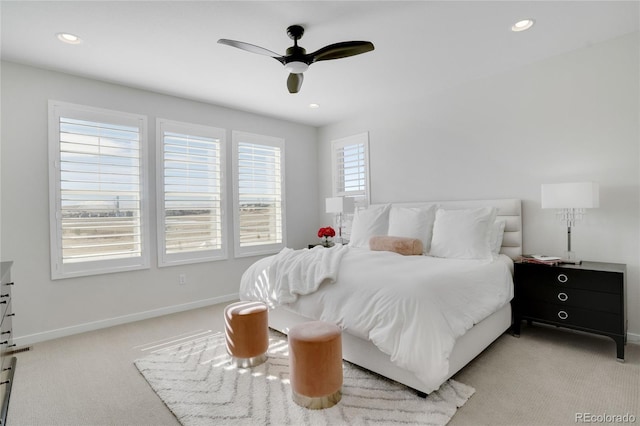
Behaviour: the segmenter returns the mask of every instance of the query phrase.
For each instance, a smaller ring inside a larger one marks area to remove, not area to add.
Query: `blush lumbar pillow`
[[[492,259],[491,240],[496,213],[495,208],[489,207],[473,209],[449,210],[437,209],[429,255],[437,257],[464,259]]]
[[[404,255],[423,255],[423,242],[419,239],[406,237],[384,236],[372,236],[369,242],[370,249],[373,251],[389,251]]]
[[[350,239],[349,246],[356,247],[369,248],[369,241],[372,236],[379,235],[387,235],[390,204],[380,206],[376,206],[361,210],[357,210],[354,215]]]

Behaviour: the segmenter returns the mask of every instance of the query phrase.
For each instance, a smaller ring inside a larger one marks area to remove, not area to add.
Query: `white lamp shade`
[[[353,198],[349,197],[333,197],[331,198],[326,198],[326,213],[348,213],[353,212],[354,208],[354,202]]]
[[[599,207],[599,187],[598,183],[590,182],[583,182],[579,183],[541,184],[541,202],[542,208],[554,208],[558,209],[569,208],[595,208]]]

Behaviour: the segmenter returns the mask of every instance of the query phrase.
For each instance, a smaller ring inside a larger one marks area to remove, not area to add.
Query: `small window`
[[[148,241],[148,221],[146,172],[146,117],[138,115],[50,101],[49,106],[50,204],[50,218],[52,278],[56,279],[138,269],[149,268]]]
[[[234,182],[234,207],[235,251],[237,257],[274,253],[280,251],[285,245],[284,170],[284,139],[233,131]]]
[[[340,196],[353,197],[357,205],[367,205],[369,201],[369,173],[368,150],[368,133],[360,134],[332,141],[333,173],[333,196]]]
[[[163,266],[226,259],[226,251],[224,213],[224,157],[225,131],[221,129],[160,119],[157,126],[157,133],[159,152],[158,182],[159,191],[158,226],[159,266]]]

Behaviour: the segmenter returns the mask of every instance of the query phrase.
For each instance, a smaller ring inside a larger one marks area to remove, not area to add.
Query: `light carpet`
[[[343,365],[344,378],[342,399],[336,406],[321,410],[311,410],[300,407],[292,401],[289,377],[287,337],[271,331],[267,362],[250,370],[231,367],[226,351],[224,334],[220,333],[159,350],[134,362],[137,368],[160,398],[183,425],[190,426],[219,424],[230,425],[359,425],[370,424],[445,425],[455,413],[475,392],[474,388],[450,379],[425,399],[417,396],[415,391],[404,386],[346,362]]]

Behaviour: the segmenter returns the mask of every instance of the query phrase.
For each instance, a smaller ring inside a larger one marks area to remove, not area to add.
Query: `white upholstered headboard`
[[[500,253],[507,255],[514,260],[522,254],[522,212],[520,199],[495,199],[493,200],[470,200],[448,201],[410,202],[391,203],[393,206],[414,207],[434,205],[444,209],[454,209],[473,208],[489,206],[497,208],[497,219],[502,219],[506,222],[502,245]],[[388,203],[380,203],[379,205]]]

